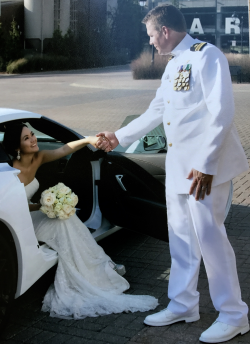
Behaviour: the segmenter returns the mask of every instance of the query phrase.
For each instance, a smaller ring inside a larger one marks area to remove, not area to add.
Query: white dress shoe
[[[200,338],[198,339],[201,341],[207,343],[219,343],[227,341],[239,334],[243,335],[249,331],[249,323],[245,326],[241,327],[237,327],[230,325],[217,321],[215,321],[207,330],[202,333]]]
[[[123,276],[126,272],[125,266],[120,264],[117,264],[110,260],[109,263],[109,264],[113,270],[117,272],[119,275]]]
[[[120,264],[116,264],[116,266],[115,270],[119,275],[123,276],[126,272],[125,266]]]
[[[146,325],[155,326],[164,326],[172,324],[176,322],[183,321],[188,322],[192,322],[196,321],[200,319],[200,315],[199,314],[195,314],[191,316],[186,315],[178,315],[173,313],[169,310],[166,308],[159,312],[148,316],[145,318],[144,322]]]

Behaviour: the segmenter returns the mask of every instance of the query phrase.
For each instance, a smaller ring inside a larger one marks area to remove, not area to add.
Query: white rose
[[[71,216],[75,214],[76,213],[76,209],[74,207],[68,215]]]
[[[58,215],[59,219],[64,220],[69,218],[69,215],[67,214],[62,210],[60,211],[59,211],[57,215]]]
[[[41,195],[44,195],[50,193],[50,191],[48,190],[44,190]]]
[[[65,214],[63,210],[61,210],[57,212],[57,215],[59,218]]]
[[[55,213],[56,212],[58,212],[62,209],[62,205],[59,201],[54,208]]]
[[[51,206],[42,206],[41,208],[40,206],[40,211],[47,215],[49,212],[53,211],[53,207]]]
[[[52,212],[48,212],[47,215],[49,218],[56,218],[56,216],[55,212],[51,211]]]
[[[77,205],[78,201],[78,196],[74,193],[71,194],[71,198],[73,201],[73,206],[75,207]]]
[[[57,190],[58,190],[66,185],[63,183],[58,183],[56,186]]]
[[[71,189],[69,187],[65,186],[63,188],[62,186],[59,190],[59,193],[63,195],[69,194],[71,191]]]
[[[73,207],[69,205],[65,204],[62,206],[62,210],[67,214],[68,214],[72,211]]]
[[[42,205],[46,205],[43,203],[43,200],[44,196],[50,193],[49,190],[45,190],[41,193],[41,197],[40,202]]]
[[[42,200],[41,204],[44,205],[45,205],[49,206],[54,204],[56,198],[54,194],[50,192],[48,193],[47,193],[42,196]]]
[[[51,187],[47,190],[49,190],[49,192],[54,193],[56,192],[56,188],[55,187]]]
[[[66,197],[65,204],[67,204],[73,206],[74,206],[74,203],[72,198],[70,197]]]
[[[59,198],[59,202],[62,204],[64,204],[65,200],[65,197],[63,196]]]

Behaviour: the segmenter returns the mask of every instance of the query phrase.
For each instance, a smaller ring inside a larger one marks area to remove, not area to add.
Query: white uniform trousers
[[[245,326],[248,322],[247,315],[248,311],[248,307],[241,299],[241,294],[236,267],[235,255],[227,236],[224,224],[225,210],[230,188],[230,181],[211,188],[211,194],[202,200],[196,201],[194,195],[178,194],[171,189],[172,185],[171,178],[167,178],[166,183],[166,193],[170,251],[172,260],[169,284],[169,294],[170,302],[167,309],[176,314],[196,314],[199,310],[199,294],[197,287],[201,257],[202,255],[208,279],[211,298],[215,309],[220,312],[218,320],[224,323],[235,326]]]

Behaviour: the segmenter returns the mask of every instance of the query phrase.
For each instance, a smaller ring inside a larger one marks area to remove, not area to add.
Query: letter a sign
[[[194,18],[192,25],[190,29],[190,34],[204,34],[204,32],[199,18]]]

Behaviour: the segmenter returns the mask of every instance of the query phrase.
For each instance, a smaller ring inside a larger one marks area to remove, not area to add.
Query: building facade
[[[154,6],[167,3],[171,4],[174,2],[180,9],[184,15],[187,23],[188,33],[195,38],[212,43],[225,52],[249,53],[249,29],[248,6],[248,0],[182,0],[178,1],[166,0],[147,0],[146,5],[142,10],[146,13]],[[99,30],[99,26],[109,18],[108,14],[112,12],[117,5],[117,0],[24,0],[25,16],[25,42],[27,48],[34,48],[43,51],[43,47],[47,40],[51,38],[55,29],[60,29],[64,35],[69,28],[76,34],[80,27],[85,27],[86,30],[92,31]]]
[[[248,6],[248,0],[183,0],[174,2],[180,9],[186,19],[188,32],[192,37],[212,43],[225,52],[230,52],[249,53],[249,29]],[[158,0],[154,1],[154,5],[167,3],[172,4],[172,1]],[[152,0],[148,0],[148,7],[152,8],[153,4]]]
[[[63,35],[67,32],[68,28],[77,35],[79,28],[83,27],[88,31],[98,30],[98,25],[107,20],[107,6],[108,8],[107,0],[24,0],[25,33],[25,42],[26,48],[34,48],[38,51],[43,51],[45,46],[52,37],[55,30],[60,29]]]

